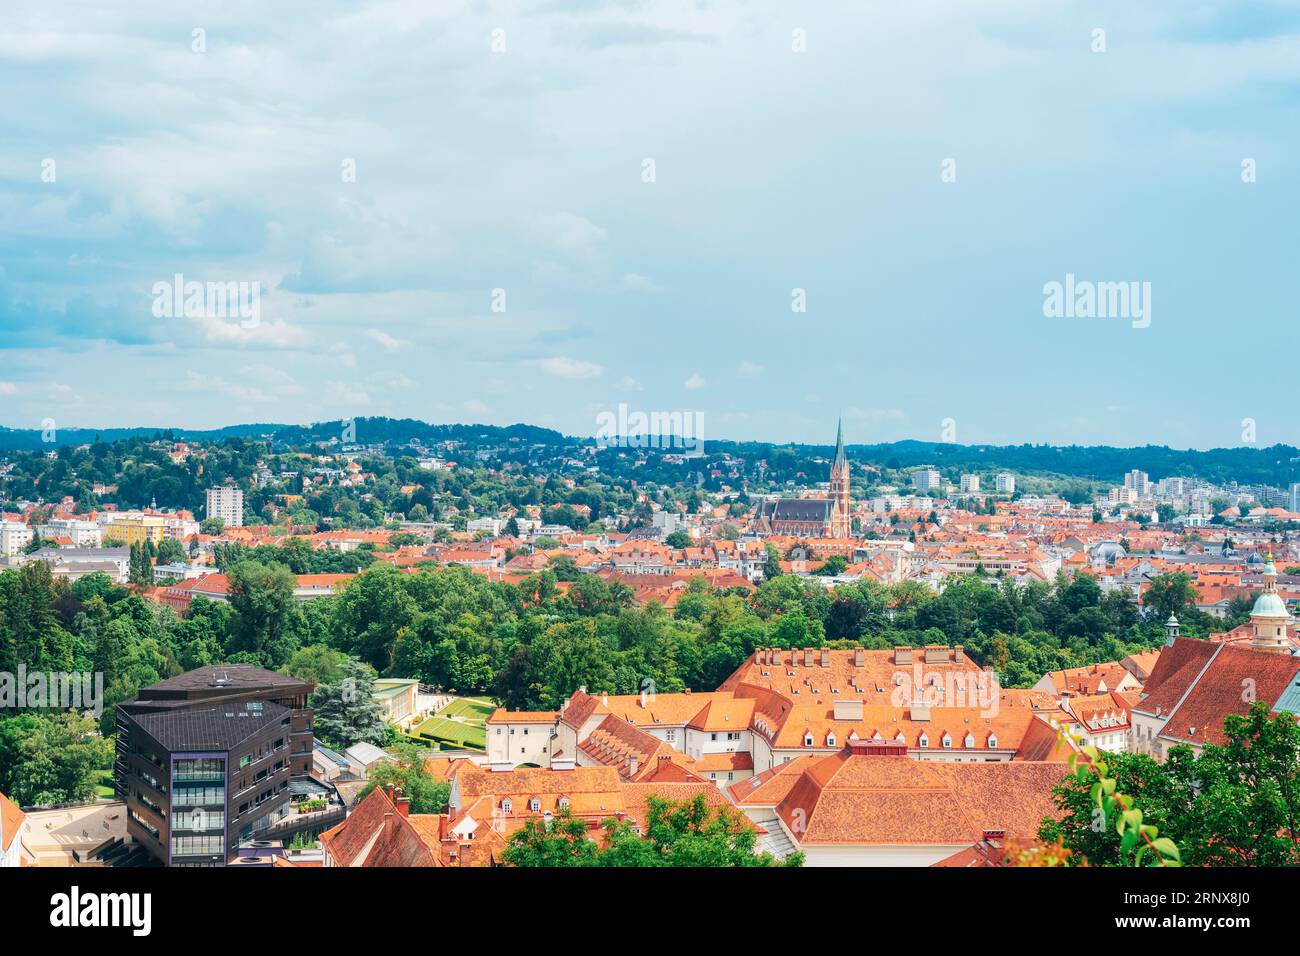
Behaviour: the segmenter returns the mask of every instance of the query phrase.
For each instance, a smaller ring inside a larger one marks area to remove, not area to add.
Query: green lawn
[[[466,746],[478,749],[486,749],[486,731],[484,726],[453,721],[439,716],[427,718],[416,730],[416,735],[435,741],[445,741],[460,746]]]
[[[459,699],[454,701],[437,714],[442,717],[460,717],[479,722],[485,721],[495,709],[491,704],[469,699]]]
[[[115,796],[113,774],[112,770],[101,770],[96,772],[96,796],[100,798],[111,798]]]

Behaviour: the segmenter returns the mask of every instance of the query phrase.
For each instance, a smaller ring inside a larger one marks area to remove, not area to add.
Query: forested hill
[[[1188,450],[1153,445],[1130,447],[1031,444],[1011,445],[970,445],[909,440],[889,443],[848,445],[851,460],[891,470],[926,464],[945,469],[984,471],[1003,469],[1023,474],[1054,474],[1117,484],[1131,468],[1147,472],[1153,479],[1173,475],[1201,478],[1219,484],[1234,481],[1245,484],[1263,483],[1284,486],[1300,479],[1300,449],[1289,445]],[[59,428],[53,443],[44,440],[42,430],[0,428],[0,451],[28,451],[134,438],[215,441],[231,438],[259,438],[280,446],[300,447],[322,442],[351,440],[362,445],[402,445],[414,441],[428,446],[453,440],[471,448],[499,446],[506,443],[546,446],[556,451],[592,442],[591,438],[566,436],[554,430],[531,425],[432,424],[417,419],[359,418],[350,432],[340,420],[305,425],[275,424],[242,424],[213,429],[106,428]],[[816,471],[815,460],[831,456],[833,448],[827,445],[709,440],[704,448],[707,456],[729,455],[766,464],[772,476]],[[654,458],[654,449],[644,450]]]

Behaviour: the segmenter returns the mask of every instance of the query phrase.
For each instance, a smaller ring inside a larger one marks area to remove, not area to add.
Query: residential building
[[[500,707],[491,714],[486,723],[488,765],[508,769],[527,764],[550,766],[557,755],[553,756],[552,743],[559,714],[553,711],[530,712],[524,711],[508,711]],[[567,752],[567,760],[574,761],[575,748],[571,747]]]
[[[21,836],[26,816],[18,805],[0,792],[0,868],[14,868],[24,865],[25,855],[24,846]]]
[[[243,526],[244,498],[243,490],[228,485],[206,489],[206,518],[219,518],[227,528]]]
[[[136,699],[119,704],[117,710],[117,751],[114,772],[117,797],[126,803],[128,835],[164,864],[178,866],[224,866],[240,845],[269,835],[286,836],[306,828],[309,822],[290,815],[296,783],[309,789],[312,763],[312,715],[306,700],[313,686],[282,674],[247,665],[220,665],[191,671],[142,689]]]
[[[147,542],[157,545],[165,538],[166,523],[161,516],[135,513],[118,514],[108,513],[102,532],[103,539],[107,542],[128,547]]]
[[[995,481],[995,490],[1000,493],[1014,493],[1016,488],[1016,480],[1014,474],[1003,472],[997,475]]]
[[[925,466],[913,473],[912,479],[914,487],[923,494],[941,491],[942,478],[939,471],[933,467]]]
[[[959,488],[962,493],[978,493],[980,490],[980,476],[977,474],[961,474],[959,482]]]
[[[0,556],[11,556],[19,554],[23,549],[32,542],[34,535],[33,530],[27,525],[20,522],[0,521]]]
[[[781,856],[797,850],[805,853],[805,866],[930,866],[967,848],[994,832],[1013,839],[1034,840],[1041,820],[1058,814],[1051,792],[1068,772],[1067,764],[1052,762],[971,763],[932,763],[907,759],[898,745],[864,740],[852,741],[832,754],[780,765],[730,788],[729,793],[737,807],[767,833],[759,845]]]
[[[1134,469],[1125,474],[1123,484],[1126,489],[1130,489],[1136,499],[1143,499],[1148,497],[1151,489],[1148,474],[1139,470]]]

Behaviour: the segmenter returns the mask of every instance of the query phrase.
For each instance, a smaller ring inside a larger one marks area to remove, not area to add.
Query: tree
[[[84,802],[94,798],[97,772],[111,767],[113,751],[112,741],[101,736],[94,719],[75,713],[26,713],[0,720],[0,790],[20,805],[35,805]]]
[[[729,867],[802,866],[804,856],[798,852],[780,862],[769,853],[754,853],[758,832],[741,813],[726,805],[711,807],[702,794],[680,803],[650,795],[642,833],[638,833],[627,820],[603,820],[606,846],[602,849],[590,836],[585,822],[574,817],[567,808],[550,820],[531,820],[513,834],[501,858],[505,864],[520,867]]]
[[[157,545],[157,564],[162,565],[177,563],[184,563],[186,559],[186,551],[183,545],[179,540],[172,538],[166,538]]]
[[[664,539],[664,543],[669,547],[676,549],[682,549],[690,546],[692,540],[689,532],[685,530],[679,530],[671,533]]]
[[[435,780],[426,768],[427,750],[411,745],[400,744],[391,748],[394,760],[381,762],[370,769],[366,785],[359,796],[364,797],[377,787],[395,786],[410,801],[409,812],[417,814],[434,814],[442,812],[447,806],[450,789],[448,782]]]
[[[1185,866],[1279,866],[1300,864],[1300,730],[1292,713],[1272,714],[1268,703],[1260,701],[1246,715],[1228,715],[1224,721],[1225,745],[1206,744],[1198,758],[1188,746],[1174,746],[1162,765],[1141,754],[1106,754],[1102,762],[1112,777],[1115,789],[1130,796],[1142,813],[1142,823],[1156,826],[1163,837],[1175,839]],[[1129,865],[1134,847],[1125,848],[1114,819],[1099,819],[1094,789],[1096,780],[1085,774],[1070,774],[1053,790],[1061,818],[1043,821],[1038,836],[1047,843],[1058,843],[1095,866]]]
[[[280,671],[301,680],[320,686],[339,682],[348,675],[351,659],[347,654],[333,649],[323,644],[314,644],[298,649]]]
[[[550,820],[530,820],[521,828],[511,835],[508,846],[502,853],[502,863],[516,867],[579,867],[595,865],[599,851],[598,845],[589,838],[586,823],[573,817],[567,808]]]
[[[1152,578],[1149,586],[1143,597],[1143,603],[1160,623],[1167,620],[1170,615],[1184,617],[1188,607],[1195,605],[1198,595],[1195,587],[1186,572],[1163,573]]]
[[[341,750],[361,741],[379,745],[385,742],[387,733],[380,706],[373,696],[374,670],[367,665],[348,658],[340,668],[341,676],[320,685],[311,697],[316,736],[329,746]]]
[[[772,580],[778,577],[782,574],[780,563],[780,554],[776,547],[769,543],[765,543],[765,561],[763,565],[763,575],[765,580]]]
[[[843,573],[848,564],[848,559],[841,555],[831,555],[826,560],[821,567],[816,570],[816,574],[822,576],[837,576]]]
[[[287,568],[279,564],[265,565],[255,561],[241,561],[227,571],[229,602],[234,611],[233,634],[226,650],[232,653],[243,651],[253,653],[272,666],[282,665],[293,654],[293,626],[299,614],[295,597],[296,579]]]

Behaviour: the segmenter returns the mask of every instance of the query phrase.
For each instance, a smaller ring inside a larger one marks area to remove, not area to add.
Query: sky
[[[692,412],[706,438],[832,442],[840,414],[849,444],[903,439],[1208,447],[1300,442],[1300,422],[1288,410],[1286,360],[1295,342],[1300,152],[1300,4],[1255,0],[1073,3],[1048,0],[826,0],[802,5],[772,0],[522,0],[518,2],[212,2],[89,0],[10,7],[0,28],[0,425],[208,427],[247,422],[310,422],[378,415],[492,424],[526,422],[590,436],[604,411]],[[1050,283],[1136,283],[1145,315],[1044,314]],[[168,303],[161,289],[182,283],[245,283],[245,314]]]

